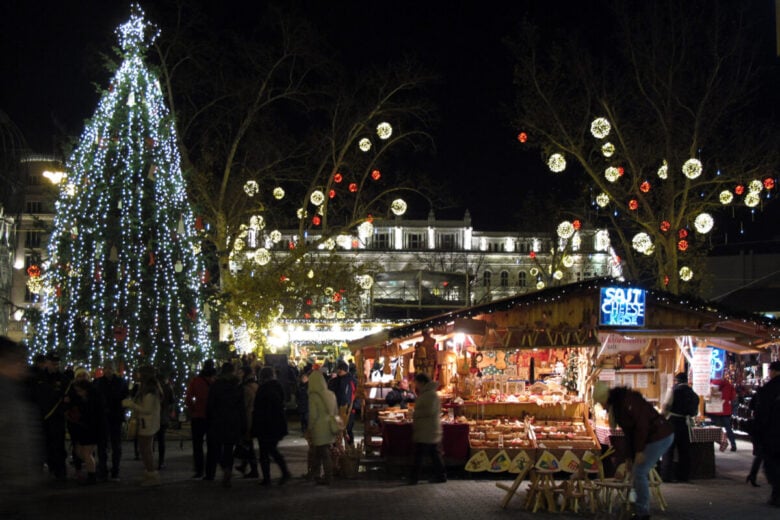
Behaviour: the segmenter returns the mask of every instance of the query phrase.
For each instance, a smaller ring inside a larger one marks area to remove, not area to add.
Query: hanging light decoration
[[[377,126],[376,131],[379,138],[383,140],[389,139],[391,137],[393,130],[392,126],[386,122],[382,122]]]
[[[560,270],[555,270],[552,275],[555,280],[561,280],[563,277],[563,272]]]
[[[603,139],[610,133],[611,129],[611,125],[607,119],[602,117],[598,117],[592,121],[590,129],[591,133],[595,138],[599,139]]]
[[[364,152],[368,152],[371,149],[372,145],[371,140],[365,137],[361,139],[360,138],[358,145],[360,150]]]
[[[277,187],[272,191],[273,196],[276,200],[280,200],[284,198],[285,194],[285,190],[281,187]]]
[[[681,239],[687,238],[688,236],[688,230],[684,228],[682,228],[678,230],[678,237]]]
[[[545,283],[541,280],[537,282],[536,286],[537,290],[541,290],[544,289],[545,285]]]
[[[358,184],[356,183],[350,183],[348,187],[349,191],[353,193],[357,192],[358,190]]]
[[[538,276],[539,272],[539,269],[536,267],[532,267],[529,271],[529,272],[531,275],[532,276]]]
[[[329,250],[333,250],[335,248],[336,244],[336,240],[332,239],[333,238],[329,238],[324,241],[322,245],[323,249]]]
[[[754,179],[749,183],[747,188],[749,193],[753,193],[754,192],[758,193],[762,191],[763,189],[763,184],[760,180]]]
[[[520,132],[517,137],[517,140],[521,143],[526,143],[528,138],[528,136],[526,132]]]
[[[775,181],[772,177],[768,177],[763,180],[763,184],[765,189],[770,190],[774,189],[775,185]]]
[[[669,231],[671,227],[671,223],[667,220],[663,220],[660,224],[659,228],[660,228],[661,231],[665,233]]]
[[[640,183],[640,191],[644,193],[648,193],[650,191],[651,187],[650,183],[648,181],[644,181],[641,185]]]
[[[741,184],[740,184],[735,187],[734,192],[736,195],[741,196],[745,191],[745,186]]]
[[[701,174],[703,170],[702,164],[699,160],[695,158],[688,159],[683,165],[682,170],[683,174],[688,178],[692,180],[698,178]]]
[[[373,234],[374,228],[373,224],[371,222],[365,221],[358,226],[358,234],[361,239],[365,239],[369,237]]]
[[[638,208],[638,201],[635,199],[631,199],[628,204],[629,209],[633,211],[636,211]]]
[[[381,174],[380,170],[376,169],[372,171],[371,176],[372,180],[377,181],[381,178]]]
[[[255,251],[254,260],[257,264],[262,266],[266,265],[270,262],[271,258],[271,254],[266,248],[261,248]]]
[[[370,289],[373,285],[374,281],[371,276],[366,274],[367,275],[362,275],[358,276],[358,285],[364,290]]]
[[[322,205],[325,200],[325,196],[322,191],[318,190],[315,190],[311,193],[310,197],[310,201],[314,206],[318,206]]]
[[[563,221],[558,225],[557,229],[557,233],[560,238],[567,239],[571,237],[575,233],[575,229],[572,223],[568,221]]]
[[[757,207],[760,202],[760,194],[757,192],[750,192],[745,195],[744,201],[746,206],[751,207]]]
[[[613,183],[617,181],[618,180],[620,176],[618,168],[611,166],[605,169],[605,177],[608,181]]]
[[[391,204],[391,212],[397,216],[402,216],[407,210],[407,204],[404,200],[399,198],[394,200]]]
[[[705,234],[712,230],[714,224],[714,220],[712,216],[708,213],[704,212],[697,215],[694,221],[694,226],[697,231],[702,234]]]
[[[730,204],[732,202],[734,197],[730,190],[723,190],[719,195],[719,199],[721,203],[721,204],[726,205]]]
[[[312,224],[315,226],[319,226],[321,223],[321,218],[319,215],[315,215],[312,219]]]
[[[266,225],[264,218],[262,215],[255,215],[250,218],[250,226],[251,228],[260,229],[264,229]]]
[[[668,164],[666,160],[664,160],[661,166],[658,168],[657,173],[658,177],[662,179],[667,179],[668,175]]]
[[[687,250],[688,248],[688,241],[684,239],[680,239],[682,240],[679,240],[677,245],[679,250],[683,252]]]
[[[632,247],[637,251],[641,253],[646,253],[652,246],[652,239],[648,234],[644,232],[640,232],[635,235],[632,239]]]
[[[277,230],[273,230],[269,235],[269,237],[272,242],[273,243],[277,243],[281,240],[282,236],[281,232]]]
[[[307,218],[308,214],[309,213],[302,208],[298,208],[298,209],[296,212],[297,217],[298,219],[302,219]]]
[[[552,172],[558,173],[564,171],[566,167],[566,161],[563,155],[559,153],[553,153],[548,159],[547,165]]]
[[[596,196],[596,202],[599,207],[606,207],[609,203],[609,197],[606,193],[602,192]]]
[[[259,184],[253,180],[248,180],[244,185],[244,190],[246,194],[250,197],[254,196],[258,193],[259,189]]]
[[[336,174],[335,172],[333,179],[335,183],[341,183],[343,180],[343,176],[341,173],[337,172]]]
[[[608,142],[607,142],[602,145],[601,150],[602,153],[604,157],[609,158],[613,156],[615,152],[615,147],[612,143]]]
[[[336,197],[336,191],[335,189],[331,189],[330,191],[329,189],[328,196],[331,200],[332,199]]]
[[[691,268],[687,266],[684,266],[680,268],[679,273],[680,279],[684,281],[690,281],[693,277],[693,272]]]

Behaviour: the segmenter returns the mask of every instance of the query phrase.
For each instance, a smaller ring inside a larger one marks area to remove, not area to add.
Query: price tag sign
[[[694,391],[700,396],[705,397],[709,397],[710,393],[710,381],[712,353],[712,348],[708,347],[699,347],[694,350],[691,365],[693,374],[692,387]]]

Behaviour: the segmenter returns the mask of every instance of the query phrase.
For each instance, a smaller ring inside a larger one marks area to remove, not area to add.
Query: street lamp
[[[59,185],[62,180],[66,177],[66,173],[63,171],[53,171],[47,170],[43,171],[42,175],[50,181],[53,185]]]

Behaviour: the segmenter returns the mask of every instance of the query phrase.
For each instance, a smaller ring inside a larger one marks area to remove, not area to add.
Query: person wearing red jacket
[[[209,388],[216,378],[216,370],[212,363],[207,362],[199,374],[190,381],[185,396],[185,403],[191,425],[194,466],[195,473],[193,478],[204,478],[204,460],[203,443],[208,429],[207,416],[207,409]],[[210,449],[207,456],[216,456]]]
[[[718,392],[723,402],[721,412],[707,412],[707,415],[715,425],[725,428],[731,447],[732,452],[737,451],[736,440],[731,421],[732,409],[732,404],[736,397],[736,392],[735,388],[726,378],[711,380],[711,385],[718,388]]]

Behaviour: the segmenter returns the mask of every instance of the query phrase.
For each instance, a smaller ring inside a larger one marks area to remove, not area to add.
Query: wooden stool
[[[500,482],[496,482],[495,484],[498,488],[506,491],[507,492],[501,502],[501,506],[504,510],[506,508],[511,500],[515,495],[519,495],[518,489],[522,483],[525,477],[528,473],[530,469],[524,469],[516,478],[510,486]]]
[[[553,476],[555,470],[543,470],[535,469],[532,473],[532,479],[525,502],[525,508],[536,512],[541,508],[545,506],[549,512],[557,512],[557,508],[555,498],[555,493],[556,485]]]
[[[650,472],[648,477],[649,485],[651,496],[655,498],[658,503],[659,507],[662,511],[666,511],[668,505],[661,491],[661,485],[663,482],[660,476],[655,468],[652,468]]]

